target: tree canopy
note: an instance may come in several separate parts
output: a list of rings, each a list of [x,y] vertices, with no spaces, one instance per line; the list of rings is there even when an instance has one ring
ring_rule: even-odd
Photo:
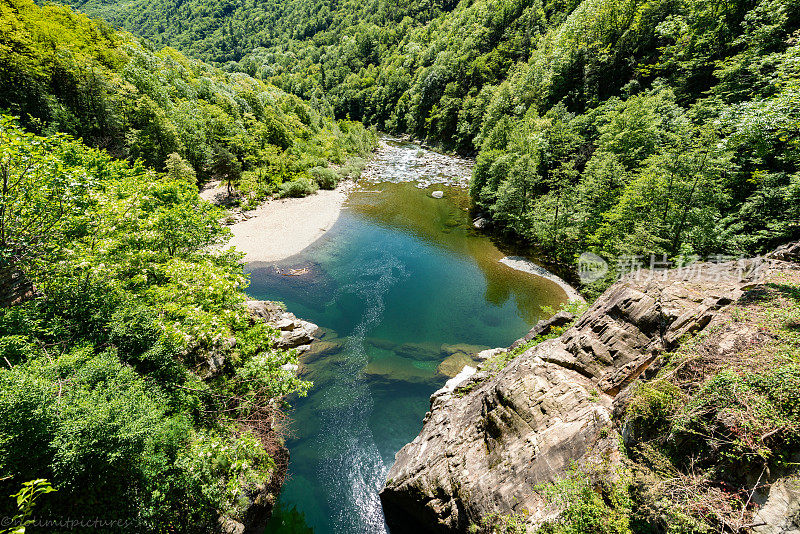
[[[321,0],[211,5],[202,0],[184,2],[172,12],[168,2],[88,2],[72,4],[157,40],[193,52],[231,71],[245,71],[309,100],[316,109],[420,138],[446,149],[478,156],[471,192],[478,206],[510,232],[542,247],[551,257],[569,261],[582,250],[635,254],[649,252],[660,254],[758,253],[798,234],[798,37],[800,6],[796,0],[742,0],[722,3],[684,0],[466,0],[456,3],[416,1],[399,6],[384,2],[330,4]]]
[[[220,211],[199,198],[195,182],[122,162],[65,135],[42,137],[24,131],[9,117],[0,120],[0,166],[5,192],[0,201],[3,225],[2,258],[31,281],[37,293],[14,305],[0,308],[0,492],[9,496],[25,481],[46,477],[58,491],[40,501],[42,517],[90,516],[132,522],[138,531],[206,531],[214,529],[219,513],[238,518],[246,492],[270,479],[276,463],[268,454],[280,438],[274,423],[285,394],[306,391],[309,385],[281,367],[296,360],[294,354],[273,348],[275,333],[263,323],[254,323],[244,305],[247,282],[236,253],[209,251],[228,232],[219,224]]]
[[[88,145],[105,149],[118,158],[143,161],[150,168],[163,172],[172,153],[187,161],[201,182],[214,178],[235,181],[245,193],[253,193],[257,200],[275,191],[282,182],[310,178],[307,171],[315,166],[340,165],[350,158],[364,156],[375,145],[375,136],[358,124],[334,120],[294,96],[242,73],[226,73],[167,47],[158,51],[130,34],[115,31],[106,24],[55,5],[39,7],[29,0],[6,0],[0,6],[0,108],[20,118],[25,127],[40,134],[63,132],[84,140]],[[219,168],[218,154],[230,155],[227,168]],[[240,167],[239,173],[227,173],[224,169]]]

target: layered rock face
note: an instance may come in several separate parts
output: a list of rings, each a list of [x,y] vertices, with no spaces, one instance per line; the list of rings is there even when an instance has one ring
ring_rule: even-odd
[[[250,300],[246,304],[251,314],[256,318],[262,320],[279,331],[280,335],[276,343],[277,348],[284,349],[294,348],[301,352],[308,350],[309,346],[319,329],[317,325],[297,318],[294,314],[288,312],[278,303],[270,301],[264,301]]]
[[[774,269],[788,268],[781,260],[794,252],[788,249],[777,259],[695,265],[690,271],[641,272],[615,284],[559,338],[545,341],[522,353],[494,375],[480,371],[433,394],[420,436],[399,451],[380,496],[392,534],[407,532],[464,532],[490,514],[520,513],[528,517],[529,532],[556,513],[545,506],[535,488],[564,476],[573,461],[579,464],[601,460],[612,465],[621,461],[618,444],[621,438],[611,421],[615,405],[624,399],[627,386],[658,365],[659,354],[677,347],[684,335],[705,329],[725,306],[738,299],[759,276]]]

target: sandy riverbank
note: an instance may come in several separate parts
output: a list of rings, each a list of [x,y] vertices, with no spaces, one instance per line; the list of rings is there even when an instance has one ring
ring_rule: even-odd
[[[254,210],[247,212],[247,218],[229,226],[233,235],[227,245],[245,253],[244,262],[276,262],[297,254],[312,244],[333,226],[340,214],[342,206],[353,184],[349,181],[341,184],[334,190],[320,190],[315,194],[302,198],[275,199],[264,203]],[[201,191],[200,196],[214,203],[224,197],[224,186],[213,185]]]
[[[561,278],[540,266],[525,258],[517,256],[507,256],[498,261],[516,270],[531,273],[549,280],[558,285],[566,294],[569,300],[584,303],[586,302],[578,291]]]

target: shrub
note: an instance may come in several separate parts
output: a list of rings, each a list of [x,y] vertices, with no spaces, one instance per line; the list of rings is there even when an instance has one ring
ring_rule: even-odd
[[[777,450],[774,446],[786,440],[795,445],[800,435],[800,365],[790,364],[764,373],[755,373],[743,375],[731,370],[724,370],[710,378],[681,412],[673,424],[672,434],[678,442],[689,444],[712,462],[718,457],[732,462],[754,461],[760,458],[771,459]]]
[[[325,167],[314,167],[309,171],[317,185],[323,189],[334,189],[338,183],[340,177],[339,173],[332,169]]]
[[[589,472],[582,469],[573,468],[566,477],[554,483],[537,488],[540,494],[553,506],[561,510],[558,517],[543,524],[537,532],[544,534],[630,534],[629,519],[632,504],[629,492],[629,479],[625,476],[616,481],[610,480],[609,473]]]
[[[308,178],[300,178],[282,184],[279,189],[279,196],[284,198],[289,197],[297,198],[307,196],[316,192],[318,188],[317,184]]]
[[[339,170],[339,174],[346,179],[348,177],[355,180],[359,178],[367,162],[367,160],[363,158],[350,158]]]

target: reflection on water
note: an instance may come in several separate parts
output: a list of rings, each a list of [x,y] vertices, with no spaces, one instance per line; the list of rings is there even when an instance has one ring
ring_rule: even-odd
[[[252,281],[250,292],[255,298],[283,300],[292,312],[323,327],[324,334],[301,359],[301,375],[315,384],[307,398],[293,400],[290,473],[267,533],[314,533],[369,534],[386,532],[377,494],[396,452],[419,433],[430,395],[483,348],[508,345],[544,315],[543,306],[557,307],[566,297],[553,283],[497,263],[503,255],[489,240],[473,231],[468,214],[468,198],[463,188],[435,186],[422,189],[407,183],[365,183],[351,196],[339,221],[323,240],[282,266],[251,265]],[[282,275],[281,269],[309,266],[307,275],[292,277]],[[413,154],[403,154],[404,166],[421,151],[416,145],[402,145]],[[431,198],[432,190],[444,191],[444,199]],[[396,168],[386,160],[387,173]]]

